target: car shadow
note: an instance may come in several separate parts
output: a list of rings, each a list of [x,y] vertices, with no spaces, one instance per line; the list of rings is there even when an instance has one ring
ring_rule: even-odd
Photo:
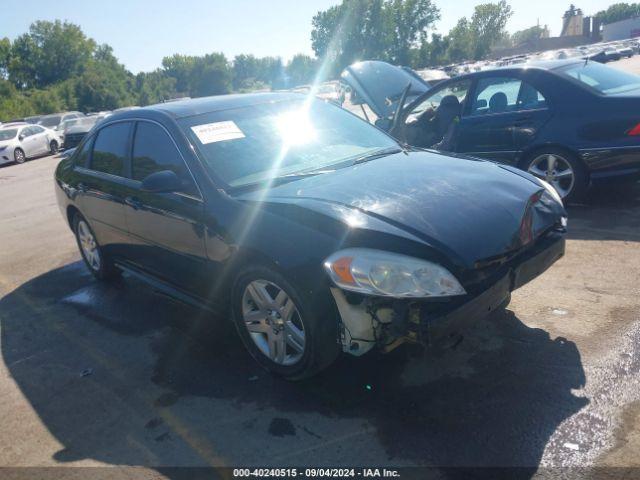
[[[591,188],[586,201],[582,204],[569,205],[567,209],[569,216],[568,238],[579,240],[605,240],[640,241],[640,182],[633,184],[608,185]]]
[[[36,277],[0,299],[0,340],[4,363],[23,394],[52,435],[64,446],[53,458],[62,463],[85,459],[120,465],[171,466],[198,463],[203,457],[191,457],[192,441],[185,448],[178,440],[199,436],[223,446],[225,462],[232,465],[252,464],[273,465],[313,463],[313,456],[286,458],[268,455],[251,457],[235,452],[260,451],[262,447],[289,435],[294,443],[304,435],[320,450],[333,439],[303,420],[313,414],[329,433],[354,420],[386,455],[377,464],[452,466],[520,466],[522,479],[534,474],[551,435],[563,421],[588,404],[588,400],[571,392],[584,386],[585,377],[577,345],[564,338],[551,338],[546,331],[525,326],[511,310],[499,311],[475,326],[455,348],[439,349],[400,348],[384,356],[374,353],[358,358],[343,356],[321,375],[296,383],[281,380],[259,369],[224,322],[212,322],[209,315],[161,296],[130,277],[111,286],[98,283],[77,262]],[[240,415],[242,448],[232,445],[232,429],[208,428],[212,413],[228,402]],[[267,430],[254,425],[256,414],[277,411]],[[364,464],[356,449],[347,461],[351,466]],[[207,463],[219,461],[212,453]],[[166,439],[176,439],[169,449]],[[178,411],[181,402],[190,407]]]

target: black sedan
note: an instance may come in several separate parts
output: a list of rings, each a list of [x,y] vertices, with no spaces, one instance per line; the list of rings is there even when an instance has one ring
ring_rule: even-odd
[[[75,234],[84,262],[98,279],[112,279],[124,271],[183,301],[206,308],[226,307],[250,353],[265,367],[292,380],[310,375],[331,363],[341,350],[358,356],[373,348],[388,350],[406,341],[428,343],[444,338],[494,309],[507,305],[511,291],[540,274],[563,255],[566,214],[555,189],[525,172],[484,161],[402,148],[393,138],[339,107],[297,94],[274,93],[215,97],[168,103],[113,115],[90,132],[70,158],[61,161],[55,173],[56,193],[63,216]]]
[[[381,62],[362,62],[351,66],[342,74],[343,80],[350,84],[361,99],[365,99],[378,118],[376,124],[401,140],[415,146],[469,154],[494,160],[518,167],[553,184],[562,197],[568,200],[581,200],[590,184],[612,179],[637,179],[640,172],[640,77],[585,60],[565,60],[523,64],[463,75],[441,83],[416,98],[410,98],[416,89],[415,83],[404,81],[404,87],[398,89],[398,82],[386,82],[387,77],[397,78],[401,69]]]

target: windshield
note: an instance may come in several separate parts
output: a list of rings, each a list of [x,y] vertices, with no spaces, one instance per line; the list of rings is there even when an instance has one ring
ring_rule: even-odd
[[[315,170],[329,169],[346,161],[393,147],[398,148],[397,143],[385,134],[353,115],[337,107],[318,101],[307,104],[302,100],[255,105],[236,109],[209,113],[183,119],[178,123],[200,152],[203,162],[209,170],[231,187],[238,187],[270,180],[277,177]]]
[[[60,118],[59,116],[55,116],[53,117],[45,117],[41,119],[38,123],[40,125],[47,127],[52,127],[57,126],[60,122]]]
[[[9,140],[15,138],[17,133],[17,129],[7,129],[3,130],[0,130],[0,141],[4,141]]]
[[[577,64],[569,66],[562,70],[564,74],[596,90],[602,94],[617,94],[622,93],[640,88],[640,76],[635,75],[611,68],[595,62],[590,62],[586,64]]]

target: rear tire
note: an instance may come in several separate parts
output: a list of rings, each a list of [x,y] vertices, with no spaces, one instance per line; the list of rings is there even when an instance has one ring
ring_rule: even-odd
[[[50,143],[50,153],[53,155],[57,154],[59,149],[59,146],[57,141],[56,140],[52,140]]]
[[[550,147],[532,152],[522,163],[521,168],[553,185],[563,199],[563,203],[580,202],[584,200],[589,186],[589,177],[583,162],[574,154],[561,148]]]
[[[20,148],[16,148],[14,151],[14,159],[17,164],[21,164],[25,163],[26,159],[26,157],[24,151]]]
[[[249,352],[262,367],[289,380],[298,380],[309,377],[330,365],[336,359],[340,352],[338,341],[338,313],[330,293],[326,292],[326,298],[319,302],[307,300],[280,274],[269,268],[261,266],[251,266],[240,271],[233,285],[231,299],[231,312],[234,323],[243,343]]]
[[[98,279],[102,281],[110,281],[120,277],[121,272],[113,263],[109,257],[104,254],[103,250],[98,244],[93,231],[83,216],[76,213],[73,223],[73,229],[82,258],[90,272]]]

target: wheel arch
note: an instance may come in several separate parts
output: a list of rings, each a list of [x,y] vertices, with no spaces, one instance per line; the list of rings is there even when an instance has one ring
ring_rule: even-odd
[[[73,230],[74,224],[73,226],[74,219],[77,214],[82,215],[80,211],[76,206],[72,205],[68,205],[66,209],[66,215],[68,224],[71,230],[73,231]]]
[[[561,150],[575,157],[582,165],[586,174],[590,175],[586,164],[582,158],[578,150],[559,143],[546,143],[541,145],[536,145],[523,150],[517,162],[517,167],[524,170],[525,168],[525,163],[534,155],[549,149]]]

